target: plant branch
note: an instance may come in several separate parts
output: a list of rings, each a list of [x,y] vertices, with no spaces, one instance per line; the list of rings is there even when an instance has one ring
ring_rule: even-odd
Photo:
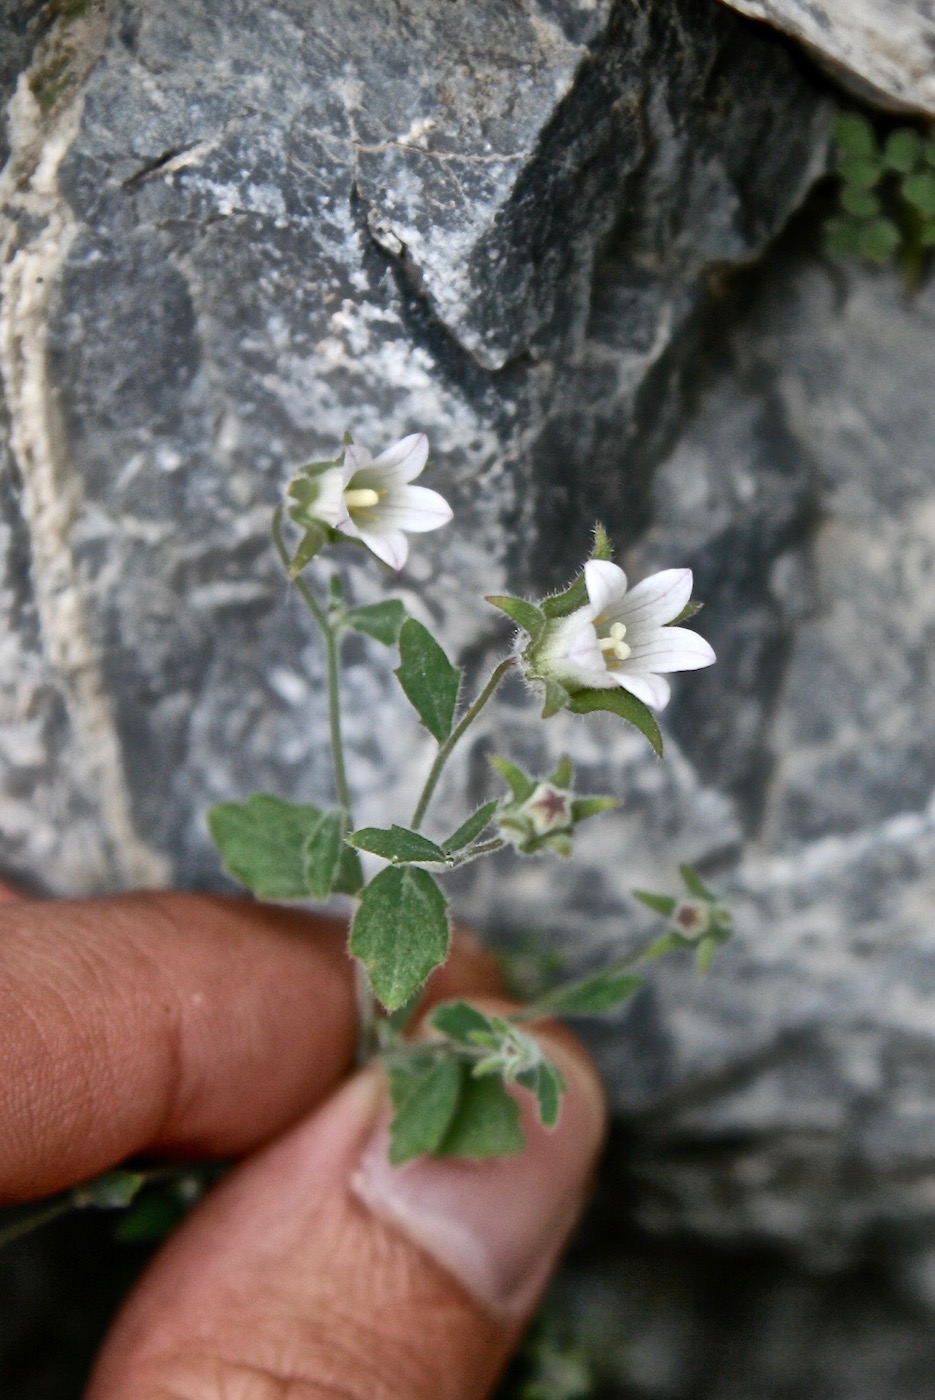
[[[0,1249],[65,1215],[78,1208],[70,1193],[66,1196],[57,1198],[44,1208],[30,1215],[20,1218],[4,1228],[0,1228]]]
[[[485,706],[514,662],[512,656],[502,660],[494,670],[483,689],[439,749],[414,812],[411,824],[412,830],[418,830],[446,762],[457,743]]]
[[[330,731],[335,784],[339,804],[349,813],[351,808],[350,794],[346,775],[340,717],[339,660],[337,635],[320,604],[305,581],[297,576],[292,581],[318,626],[325,646],[328,689]],[[288,575],[291,569],[292,560],[282,534],[282,506],[278,505],[274,512],[272,526],[273,541]]]

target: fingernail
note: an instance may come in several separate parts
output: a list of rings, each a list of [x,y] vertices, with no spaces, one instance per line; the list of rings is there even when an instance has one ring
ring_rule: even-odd
[[[388,1162],[388,1114],[384,1115],[365,1148],[352,1185],[356,1195],[377,1216],[393,1224],[440,1264],[491,1312],[514,1317],[532,1310],[581,1211],[604,1132],[605,1112],[600,1084],[590,1064],[563,1044],[549,1043],[549,1054],[559,1065],[568,1085],[558,1126],[550,1132],[539,1124],[531,1096],[519,1090],[527,1146],[520,1155],[480,1162],[426,1158],[394,1168]]]

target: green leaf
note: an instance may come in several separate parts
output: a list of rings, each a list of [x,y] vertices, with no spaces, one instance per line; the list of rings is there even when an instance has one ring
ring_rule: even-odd
[[[538,636],[546,622],[546,616],[540,607],[526,600],[506,595],[491,595],[484,598],[488,603],[502,611],[534,638]]]
[[[935,136],[930,136],[923,146],[923,157],[926,163],[935,167]]]
[[[604,710],[617,714],[635,726],[649,741],[657,755],[661,757],[663,752],[663,739],[657,723],[648,707],[623,688],[576,691],[569,699],[568,708],[575,713],[584,714]]]
[[[881,202],[878,196],[871,191],[849,186],[843,186],[840,200],[842,208],[848,213],[859,218],[873,217],[881,212]]]
[[[652,910],[666,917],[670,916],[675,910],[678,901],[673,897],[640,890],[631,890],[633,897]]]
[[[926,171],[905,179],[901,186],[903,195],[923,216],[935,216],[935,173]]]
[[[521,803],[531,796],[537,786],[536,782],[511,761],[497,757],[490,757],[490,763],[510,786],[515,801]]]
[[[923,146],[919,135],[913,128],[901,128],[892,132],[885,143],[884,152],[884,163],[889,169],[902,174],[908,174],[921,161]]]
[[[346,825],[346,815],[342,809],[334,809],[322,813],[305,844],[305,873],[308,890],[315,899],[326,900],[331,894],[337,879],[343,850]]]
[[[279,900],[307,898],[309,892],[306,875],[305,844],[315,831],[322,814],[319,808],[311,804],[292,804],[272,795],[254,794],[244,803],[219,803],[206,814],[210,833],[223,858],[226,870],[260,898]]]
[[[468,1077],[465,1082],[454,1118],[436,1152],[438,1156],[481,1160],[486,1158],[516,1154],[522,1151],[524,1143],[519,1106],[497,1077],[485,1077],[477,1079]]]
[[[400,1006],[387,1016],[383,1022],[377,1022],[377,1032],[378,1038],[387,1027],[397,1038],[406,1030],[421,1005],[422,992],[420,987]],[[389,1038],[391,1042],[395,1037],[392,1033]]]
[[[320,551],[328,541],[329,537],[327,530],[322,526],[316,523],[308,526],[292,559],[289,570],[289,577],[293,580]]]
[[[591,559],[602,561],[611,561],[613,556],[612,548],[607,534],[602,524],[598,523],[594,527]]]
[[[341,853],[336,874],[333,885],[333,892],[351,895],[358,894],[364,883],[362,867],[356,851],[344,844]]]
[[[862,227],[860,244],[863,256],[872,261],[883,264],[891,257],[901,240],[899,229],[891,220],[884,218],[877,218],[867,221]],[[935,177],[933,177],[933,187],[935,187]]]
[[[845,156],[839,161],[838,166],[839,173],[847,184],[853,187],[863,189],[870,189],[877,183],[883,172],[883,166],[876,160],[859,157]]]
[[[187,1214],[187,1206],[177,1195],[168,1191],[149,1194],[137,1202],[115,1223],[114,1236],[122,1243],[154,1243],[162,1241]]]
[[[588,604],[589,600],[584,574],[582,572],[569,587],[562,592],[548,597],[542,601],[541,608],[546,617],[550,619],[564,617]]]
[[[477,1034],[494,1034],[494,1028],[489,1018],[483,1013],[464,1001],[456,1001],[441,1005],[432,1012],[429,1018],[429,1024],[455,1043],[467,1046],[473,1046],[477,1043],[473,1037]]]
[[[423,625],[414,619],[408,618],[403,625],[399,635],[400,665],[395,672],[406,695],[418,713],[423,724],[441,744],[451,732],[460,682],[461,672],[452,666],[442,649]]]
[[[434,879],[426,871],[413,867],[387,866],[363,890],[351,931],[350,950],[367,968],[376,994],[386,1009],[392,1011],[401,1006],[447,956],[450,932],[445,898]]]
[[[607,796],[592,796],[574,799],[571,806],[572,820],[576,823],[594,815],[617,808],[620,804],[617,799]]]
[[[499,805],[497,801],[493,800],[482,805],[450,836],[442,842],[443,853],[451,854],[461,850],[471,844],[489,825]]]
[[[545,699],[541,718],[550,718],[568,706],[570,702],[569,692],[554,679],[548,678],[545,682]]]
[[[840,150],[847,155],[865,157],[874,157],[878,151],[877,139],[871,122],[864,115],[854,112],[840,113],[835,123],[834,138]]]
[[[517,1077],[517,1082],[533,1092],[537,1100],[540,1121],[548,1129],[554,1128],[557,1124],[560,1112],[561,1100],[566,1088],[564,1079],[557,1067],[548,1060],[543,1060],[533,1069],[520,1073]]]
[[[861,241],[863,225],[861,221],[851,217],[840,217],[827,220],[824,229],[824,238],[825,250],[830,256],[838,258],[856,258],[862,255]]]
[[[346,625],[356,631],[365,634],[387,646],[396,644],[406,617],[405,607],[399,599],[388,599],[381,602],[350,609],[344,616],[343,620]]]
[[[389,1159],[392,1165],[398,1166],[417,1157],[434,1152],[440,1145],[455,1115],[467,1075],[466,1067],[453,1053],[414,1055],[389,1068],[390,1093],[394,1111],[390,1127]]]
[[[420,833],[394,824],[390,829],[363,828],[351,833],[347,840],[356,848],[375,854],[396,864],[422,864],[426,862],[446,863],[447,857],[443,849]]]
[[[563,1015],[585,1015],[600,1014],[614,1009],[638,991],[643,984],[641,979],[630,972],[609,968],[575,982],[551,990],[521,1013],[523,1017]]]
[[[935,247],[935,220],[928,220],[923,226],[920,235],[921,246],[926,249],[930,249]]]

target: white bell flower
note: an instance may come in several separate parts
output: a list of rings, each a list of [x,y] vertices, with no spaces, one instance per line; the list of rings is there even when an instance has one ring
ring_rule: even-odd
[[[607,560],[591,560],[583,567],[589,602],[566,617],[550,621],[534,648],[535,672],[541,677],[551,677],[571,691],[622,687],[655,710],[663,710],[672,693],[663,673],[703,668],[717,659],[708,642],[689,629],[668,625],[682,613],[691,596],[693,579],[691,569],[670,569],[651,575],[629,590],[624,571]]]
[[[409,549],[406,534],[431,531],[444,525],[452,519],[452,509],[440,494],[432,490],[409,484],[423,471],[428,455],[428,438],[423,432],[400,439],[374,459],[366,448],[354,443],[346,445],[343,461],[316,478],[317,494],[311,509],[315,517],[349,538],[358,539],[376,556],[396,571],[401,569],[407,560]]]

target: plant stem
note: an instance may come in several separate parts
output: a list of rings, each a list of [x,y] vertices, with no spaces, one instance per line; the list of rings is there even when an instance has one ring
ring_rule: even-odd
[[[493,694],[500,682],[514,663],[512,657],[507,657],[498,664],[481,692],[439,749],[414,812],[411,824],[412,830],[418,830],[446,762],[457,743],[482,710]]]
[[[472,862],[476,859],[495,852],[506,844],[502,838],[491,838],[486,841],[467,848],[463,853],[456,853],[451,859],[449,868],[454,870]]]
[[[74,1211],[82,1211],[90,1208],[102,1210],[125,1210],[132,1202],[125,1204],[104,1204],[90,1197],[89,1190],[100,1178],[111,1176],[112,1172],[105,1172],[99,1177],[75,1187],[65,1193],[53,1198],[32,1214],[23,1216],[4,1228],[0,1228],[0,1249],[15,1241]],[[197,1170],[197,1165],[192,1163],[173,1163],[142,1170],[133,1174],[145,1179],[145,1186],[186,1175]]]
[[[350,814],[351,801],[346,775],[340,717],[339,660],[337,634],[311,590],[301,577],[295,577],[292,581],[316,622],[321,633],[325,647],[328,689],[330,731],[335,784],[339,804]],[[278,505],[274,511],[272,527],[273,540],[285,570],[289,573],[292,561],[282,535],[282,506]]]
[[[335,783],[339,804],[350,815],[351,799],[346,776],[340,718],[339,662],[337,637],[333,628],[325,621],[323,631],[325,643],[328,678],[329,716]]]
[[[46,1207],[30,1215],[19,1219],[0,1231],[0,1250],[16,1240],[69,1213],[77,1208],[70,1194],[55,1200]]]
[[[355,1061],[358,1066],[366,1065],[375,1057],[377,1038],[376,1003],[368,972],[364,964],[358,959],[353,959],[354,979],[358,1018],[357,1042],[355,1053]]]

